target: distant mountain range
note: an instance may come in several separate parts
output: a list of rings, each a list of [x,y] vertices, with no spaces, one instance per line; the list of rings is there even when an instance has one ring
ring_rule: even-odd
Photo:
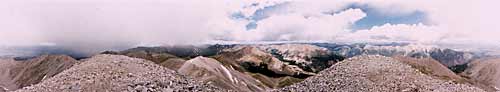
[[[446,48],[442,48],[422,45],[402,44],[395,43],[385,44],[346,44],[324,43],[297,43],[302,44],[312,45],[324,48],[326,48],[329,53],[332,53],[348,58],[360,55],[371,55],[396,56],[405,56],[417,58],[432,58],[440,62],[446,66],[451,68],[460,66],[471,62],[471,60],[479,58],[483,56],[480,52],[474,52],[460,51]],[[276,44],[233,44],[223,45],[219,44],[211,45],[199,46],[201,47],[193,46],[180,46],[158,47],[141,47],[125,50],[125,52],[129,51],[142,50],[169,53],[177,56],[184,57],[209,56],[215,55],[215,54],[220,52],[224,49],[231,48],[236,46],[245,45],[276,45],[287,44],[285,43],[278,43]],[[260,48],[265,50],[267,48]]]

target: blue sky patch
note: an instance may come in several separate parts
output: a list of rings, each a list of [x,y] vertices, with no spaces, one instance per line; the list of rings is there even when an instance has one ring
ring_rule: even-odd
[[[354,3],[343,9],[339,11],[325,11],[324,14],[326,14],[331,15],[336,14],[348,9],[360,9],[367,14],[367,16],[360,20],[355,22],[351,27],[351,29],[356,30],[369,29],[373,27],[374,26],[381,26],[388,23],[393,24],[416,24],[420,23],[427,24],[426,22],[427,14],[424,12],[420,11],[416,11],[409,13],[394,15],[387,14],[382,11],[372,7],[372,6],[364,4],[358,4]],[[245,16],[240,12],[233,13],[231,17],[234,19],[239,19],[248,20],[251,22],[250,23],[246,25],[246,29],[249,30],[257,28],[258,26],[257,22],[268,18],[273,15],[283,13],[285,13],[287,3],[284,3],[275,5],[271,6],[268,6],[258,10],[255,13],[248,17]]]
[[[246,25],[246,29],[249,30],[257,28],[258,25],[257,24],[258,21],[265,19],[275,14],[282,13],[284,12],[280,10],[284,10],[285,6],[289,3],[283,3],[275,5],[272,6],[268,6],[261,9],[256,10],[251,16],[247,17],[245,16],[240,12],[233,13],[231,16],[231,18],[236,20],[241,19],[250,21],[250,23]],[[254,4],[250,5],[254,7],[259,5],[257,4],[259,3],[254,3]]]
[[[357,8],[363,10],[367,15],[367,16],[360,20],[354,23],[354,25],[350,28],[354,30],[368,29],[372,28],[374,26],[380,26],[388,23],[393,24],[416,24],[421,23],[426,24],[426,22],[427,14],[421,11],[416,11],[409,13],[405,14],[391,15],[387,14],[368,5],[365,5],[353,4],[350,6],[345,8],[348,9],[353,8]]]

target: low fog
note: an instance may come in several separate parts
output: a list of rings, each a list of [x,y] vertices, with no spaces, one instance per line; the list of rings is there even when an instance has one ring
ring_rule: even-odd
[[[53,45],[64,48],[91,52],[97,50],[130,47],[143,44],[192,44],[210,39],[211,32],[205,31],[207,22],[218,9],[211,9],[209,5],[203,5],[207,2],[185,1],[181,2],[175,1],[167,1],[143,0],[139,1],[113,0],[12,0],[0,4],[0,23],[1,27],[0,36],[0,45],[9,47],[16,46],[24,46]]]
[[[179,45],[193,45],[221,41],[243,42],[254,41],[316,41],[339,42],[405,42],[466,48],[498,48],[500,44],[500,29],[498,23],[500,14],[493,9],[500,9],[496,1],[481,0],[468,2],[448,0],[436,2],[414,0],[406,1],[361,1],[355,0],[333,1],[315,0],[299,1],[281,0],[259,1],[244,0],[240,1],[228,0],[165,0],[161,1],[153,0],[8,0],[0,3],[0,48],[26,47],[33,46],[55,46],[66,49],[86,53],[93,53],[105,50],[123,49],[138,46]],[[350,8],[346,9],[346,7],[353,4],[369,5],[390,16],[395,16],[416,11],[424,12],[428,16],[423,23],[415,24],[387,24],[361,30],[354,30],[350,28],[355,22],[368,16],[363,9]],[[246,28],[250,22],[259,25],[252,29]],[[272,7],[277,9],[264,12],[257,11]],[[256,17],[266,17],[256,21]],[[0,50],[2,54],[10,51]],[[333,12],[326,15],[325,12]]]

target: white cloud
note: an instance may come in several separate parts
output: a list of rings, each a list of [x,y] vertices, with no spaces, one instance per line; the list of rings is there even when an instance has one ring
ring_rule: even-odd
[[[443,39],[440,37],[443,37],[444,33],[440,33],[436,27],[432,26],[428,26],[421,24],[415,24],[411,25],[403,24],[387,24],[380,26],[376,26],[368,30],[359,30],[355,32],[346,35],[339,39],[338,40],[352,41],[367,42],[413,42],[427,44],[432,44],[438,42]]]
[[[377,7],[379,11],[384,11],[390,14],[399,14],[410,13],[416,11],[422,11],[429,16],[428,21],[433,22],[431,26],[436,27],[436,32],[441,33],[439,38],[434,39],[441,41],[438,43],[447,44],[470,44],[496,46],[500,45],[499,37],[495,35],[500,34],[500,25],[496,22],[500,21],[500,13],[495,11],[500,8],[500,6],[494,4],[500,3],[499,1],[493,0],[478,0],[474,1],[460,0],[405,0],[404,1],[398,0],[374,0],[372,1],[359,1],[359,3],[363,3]],[[427,34],[421,37],[426,38]]]
[[[297,13],[295,12],[287,14],[275,15],[265,19],[257,22],[258,28],[251,30],[246,30],[245,25],[249,22],[244,20],[239,23],[233,23],[234,25],[230,25],[226,23],[220,23],[225,25],[217,27],[227,28],[223,30],[228,30],[224,37],[226,40],[239,41],[304,41],[333,40],[337,36],[339,36],[349,32],[348,28],[356,21],[366,16],[366,15],[362,10],[358,9],[349,9],[333,15],[323,14],[319,14],[315,16],[308,16],[303,13]]]
[[[500,34],[500,28],[498,24],[500,13],[495,10],[500,8],[498,1],[492,0],[467,1],[445,0],[350,0],[243,0],[239,1],[233,0],[185,0],[181,1],[169,0],[81,0],[6,0],[0,4],[0,45],[34,45],[48,43],[52,43],[70,48],[91,50],[97,48],[102,49],[113,48],[119,46],[132,46],[138,44],[192,44],[220,39],[234,41],[259,41],[263,40],[270,41],[282,40],[293,41],[340,41],[344,40],[353,41],[368,41],[372,42],[381,41],[400,41],[421,43],[460,44],[471,42],[480,44],[498,46],[500,42],[497,35]],[[342,10],[354,2],[373,6],[378,10],[390,15],[395,15],[409,13],[416,11],[421,11],[428,15],[427,21],[432,22],[432,25],[389,24],[372,28],[368,30],[360,30],[352,32],[349,28],[353,23],[367,16],[362,10],[356,9]],[[251,17],[257,10],[286,3],[278,12],[262,20],[256,21],[257,28],[249,31],[245,26],[253,20],[235,19],[229,17],[240,11],[245,17]],[[337,13],[331,15],[325,13]]]
[[[211,29],[209,23],[215,21],[226,19],[228,14],[234,9],[240,8],[239,3],[231,0],[185,0],[181,2],[169,0],[164,1],[150,0],[143,0],[139,1],[133,0],[39,0],[9,0],[0,4],[0,27],[0,45],[8,45],[12,46],[25,45],[33,45],[45,43],[54,43],[60,46],[76,49],[93,49],[97,48],[102,49],[113,48],[119,46],[131,46],[142,43],[171,44],[194,44],[201,41],[210,40],[218,33]]]
[[[295,14],[281,15],[273,16],[265,20],[257,22],[258,26],[256,30],[250,30],[260,32],[260,35],[264,35],[265,37],[257,40],[285,40],[289,41],[300,40],[309,40],[313,41],[318,40],[331,40],[340,35],[344,34],[349,31],[348,29],[352,23],[366,16],[367,15],[358,9],[351,9],[344,11],[334,15],[324,15],[326,14],[315,16],[305,16],[301,14]]]

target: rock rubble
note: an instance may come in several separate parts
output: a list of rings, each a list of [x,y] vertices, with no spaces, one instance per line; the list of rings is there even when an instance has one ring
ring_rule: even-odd
[[[382,56],[370,56],[365,55],[361,56],[357,56],[341,62],[321,72],[316,76],[311,77],[302,82],[280,89],[274,91],[290,91],[294,92],[324,91],[359,92],[483,92],[483,90],[466,84],[458,84],[448,81],[436,79],[424,74],[408,65],[405,64],[394,59]]]
[[[219,88],[208,85],[194,80],[178,74],[174,71],[157,65],[150,61],[134,58],[130,58],[125,56],[113,55],[98,55],[85,60],[71,68],[62,72],[59,74],[36,85],[30,86],[16,91],[19,92],[120,92],[125,91],[129,92],[133,91],[146,92],[155,92],[160,91],[164,92],[179,91],[225,91]]]

